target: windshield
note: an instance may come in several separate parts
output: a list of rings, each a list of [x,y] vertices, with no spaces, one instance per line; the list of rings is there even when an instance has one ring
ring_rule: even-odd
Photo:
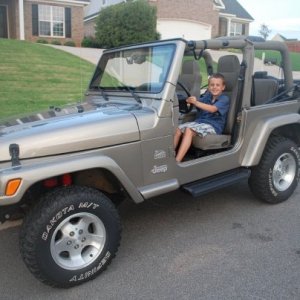
[[[129,88],[137,92],[144,92],[157,93],[161,91],[165,82],[173,56],[175,49],[175,44],[167,44],[164,45],[125,50],[111,53],[104,53],[98,65],[90,85],[90,89],[111,90],[124,90],[124,87]]]

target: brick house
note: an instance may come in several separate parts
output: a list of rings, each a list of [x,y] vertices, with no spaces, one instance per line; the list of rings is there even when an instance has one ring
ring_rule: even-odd
[[[157,31],[161,33],[161,39],[177,37],[182,37],[186,39],[203,39],[220,36],[249,35],[249,24],[254,20],[248,12],[241,6],[237,0],[148,0],[149,3],[157,7]],[[95,20],[101,9],[107,6],[127,1],[121,0],[91,0],[90,4],[85,9],[85,13],[84,24],[86,36],[95,36]]]
[[[79,46],[83,38],[84,34],[83,17],[84,19],[84,8],[89,2],[89,0],[0,0],[0,38],[7,38],[34,41],[38,39],[44,39],[50,42],[53,40],[58,40],[63,44],[67,41],[73,41]]]
[[[299,39],[289,39],[278,33],[271,39],[275,41],[280,41],[285,43],[287,46],[290,52],[296,52],[300,53],[300,41],[297,40]]]

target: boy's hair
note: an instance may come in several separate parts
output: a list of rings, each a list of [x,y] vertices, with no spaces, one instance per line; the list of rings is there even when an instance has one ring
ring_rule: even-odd
[[[211,78],[220,79],[221,79],[223,83],[224,86],[225,84],[225,80],[224,76],[220,73],[214,73],[209,77],[208,82]]]

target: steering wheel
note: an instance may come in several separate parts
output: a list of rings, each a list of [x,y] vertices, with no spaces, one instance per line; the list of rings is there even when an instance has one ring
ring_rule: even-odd
[[[186,102],[186,98],[190,97],[191,95],[189,91],[185,85],[182,82],[178,81],[177,80],[177,85],[180,86],[185,93],[185,95],[179,94],[177,94],[178,99],[179,103],[179,112],[185,114],[189,113],[193,109],[193,105],[190,104]]]

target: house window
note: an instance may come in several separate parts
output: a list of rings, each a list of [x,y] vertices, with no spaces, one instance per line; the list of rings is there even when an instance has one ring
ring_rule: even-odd
[[[239,23],[232,22],[230,26],[230,36],[238,36],[243,34],[243,24]]]
[[[38,7],[39,25],[39,35],[42,36],[60,37],[64,37],[65,35],[65,11],[63,7],[53,6],[43,5],[39,5]]]

